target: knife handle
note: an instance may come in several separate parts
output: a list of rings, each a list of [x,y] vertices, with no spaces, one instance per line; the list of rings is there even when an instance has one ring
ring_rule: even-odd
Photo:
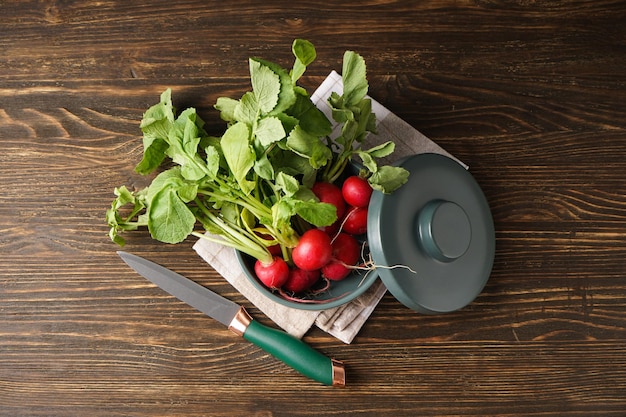
[[[325,385],[340,386],[345,386],[345,371],[343,363],[325,356],[300,340],[283,331],[268,327],[252,319],[242,306],[230,325],[229,329],[304,375]]]

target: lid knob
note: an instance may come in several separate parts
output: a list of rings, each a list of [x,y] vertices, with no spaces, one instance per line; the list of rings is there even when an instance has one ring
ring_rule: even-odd
[[[470,245],[471,239],[471,225],[468,217],[464,209],[454,202],[437,199],[428,202],[419,212],[417,219],[417,230],[418,240],[423,250],[434,259],[446,263],[454,261],[464,255]]]

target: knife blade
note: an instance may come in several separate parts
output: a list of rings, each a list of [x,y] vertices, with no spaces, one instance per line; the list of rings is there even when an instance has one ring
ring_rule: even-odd
[[[118,256],[135,271],[168,293],[228,327],[231,331],[249,341],[304,375],[325,385],[340,386],[345,386],[345,368],[341,361],[329,358],[312,348],[300,340],[282,331],[264,325],[252,319],[243,307],[215,293],[193,281],[177,273],[144,258],[122,251],[118,251]]]

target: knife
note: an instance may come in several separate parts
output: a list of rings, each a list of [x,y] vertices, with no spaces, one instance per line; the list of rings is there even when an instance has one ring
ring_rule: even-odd
[[[121,251],[117,251],[118,255],[135,271],[168,293],[225,325],[233,332],[259,347],[304,375],[325,385],[340,386],[345,386],[345,369],[342,362],[327,357],[312,348],[300,340],[282,331],[268,327],[252,319],[243,307],[217,294],[189,279],[162,266],[133,254]]]

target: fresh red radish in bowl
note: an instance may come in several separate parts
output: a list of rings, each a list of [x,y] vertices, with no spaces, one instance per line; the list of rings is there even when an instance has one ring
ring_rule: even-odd
[[[348,210],[342,224],[342,230],[352,235],[360,235],[366,233],[367,229],[368,215],[368,207],[353,207]]]
[[[254,270],[257,277],[267,288],[279,288],[283,286],[289,277],[289,268],[286,262],[281,258],[274,255],[272,263],[265,263],[259,260],[255,261]]]
[[[352,267],[359,261],[360,253],[360,243],[353,237],[344,233],[339,233],[332,242],[333,251],[331,260],[322,268],[322,273],[325,278],[336,281],[341,280],[348,276],[353,269]]]
[[[367,180],[357,175],[354,175],[347,178],[343,183],[341,191],[343,199],[348,205],[356,207],[368,207],[373,190]]]
[[[322,268],[331,259],[332,251],[331,238],[325,233],[318,229],[310,229],[301,236],[297,245],[292,252],[292,259],[295,265],[302,269],[310,271]]]
[[[319,279],[321,274],[319,270],[306,271],[296,267],[290,268],[290,270],[288,279],[282,287],[282,290],[287,291],[293,293],[300,293],[305,291],[311,288]]]

